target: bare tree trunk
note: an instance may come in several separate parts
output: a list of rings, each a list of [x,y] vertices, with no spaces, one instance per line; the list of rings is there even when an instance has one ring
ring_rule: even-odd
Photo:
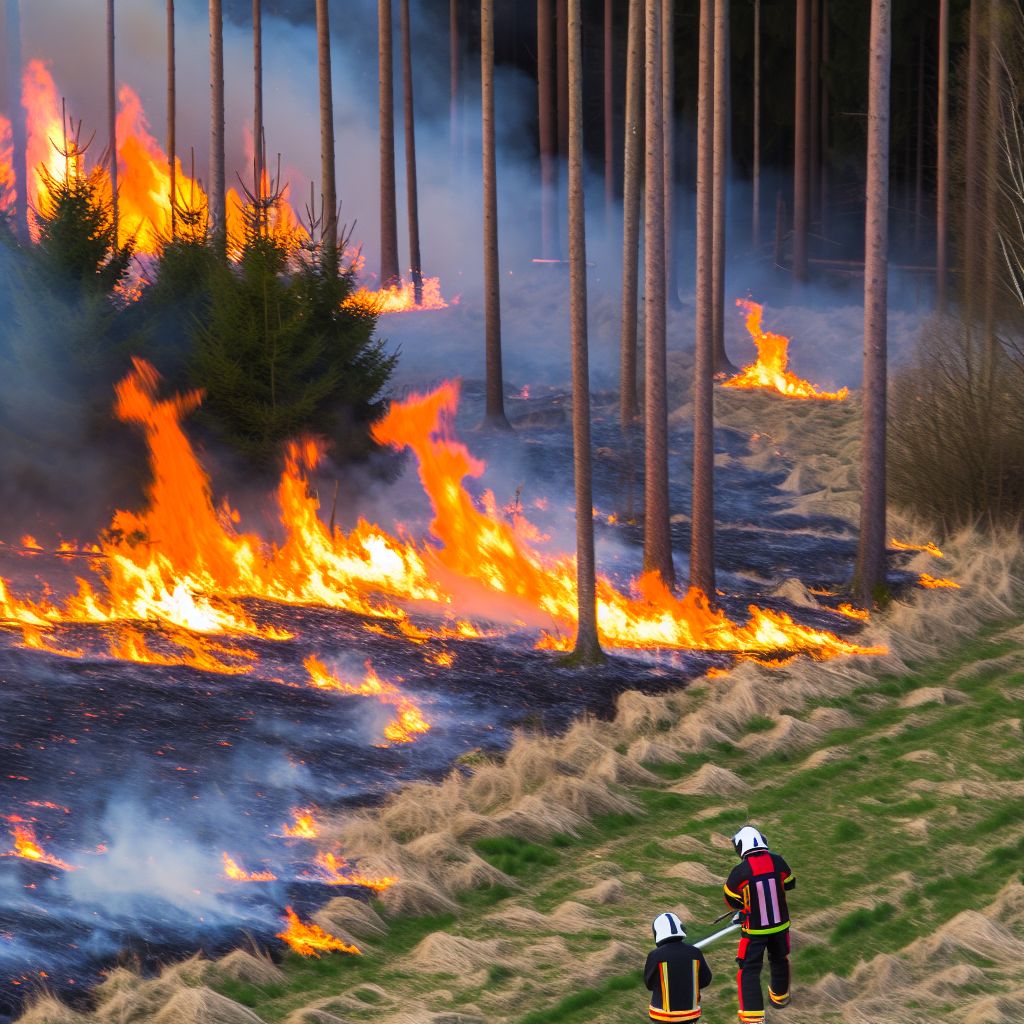
[[[568,92],[567,37],[567,0],[556,0],[556,25],[555,40],[557,79],[558,125],[558,145],[560,160],[566,160],[568,153]]]
[[[760,246],[760,224],[761,206],[760,183],[761,158],[760,145],[760,129],[761,101],[760,97],[761,79],[761,37],[760,26],[761,0],[754,0],[754,41],[753,64],[754,87],[753,100],[753,158],[752,181],[752,245],[756,251]]]
[[[661,61],[661,0],[646,0],[646,88],[645,217],[644,221],[645,281],[645,363],[644,386],[645,438],[645,493],[644,570],[657,572],[668,586],[674,584],[669,511],[666,328],[664,225],[664,172]]]
[[[169,169],[170,232],[172,241],[176,236],[177,187],[176,176],[176,70],[175,47],[175,21],[174,0],[167,0],[166,9],[167,75],[167,150]]]
[[[872,0],[871,13],[869,92],[867,131],[867,196],[865,242],[865,302],[862,448],[860,533],[853,591],[865,608],[873,605],[886,583],[886,446],[888,218],[891,34],[891,0]]]
[[[821,27],[821,60],[822,72],[819,134],[820,144],[820,154],[818,171],[819,177],[819,232],[823,237],[827,237],[828,209],[828,172],[829,114],[828,66],[829,58],[829,0],[822,0]]]
[[[972,0],[970,10],[968,56],[965,145],[965,187],[962,272],[966,330],[970,332],[974,329],[977,255],[980,169],[979,138],[981,115],[980,49],[981,21],[981,0]]]
[[[613,0],[604,0],[603,41],[603,117],[604,139],[604,193],[606,232],[606,245],[612,247],[614,236],[613,217],[615,205],[614,140],[614,63]]]
[[[450,82],[450,146],[453,169],[459,166],[460,138],[459,112],[460,98],[460,75],[461,53],[459,22],[459,0],[449,0],[449,29],[450,41],[449,60]]]
[[[6,63],[7,85],[10,107],[12,139],[12,159],[15,181],[14,227],[16,235],[23,244],[29,240],[28,219],[29,170],[27,166],[27,136],[24,111],[21,105],[22,83],[21,29],[20,24],[20,0],[5,0]]]
[[[338,210],[336,184],[332,70],[331,65],[331,43],[328,0],[316,0],[321,145],[323,224],[323,245],[326,268],[336,274],[338,267]]]
[[[712,318],[714,338],[714,373],[731,373],[736,369],[728,359],[724,342],[724,323],[725,301],[724,289],[726,240],[727,186],[729,151],[729,62],[730,46],[729,23],[729,0],[716,0],[714,27],[713,133],[714,137],[713,162],[712,289]]]
[[[998,340],[996,336],[996,301],[999,263],[998,214],[1000,191],[999,169],[1000,143],[999,125],[1002,88],[1002,71],[1000,49],[1000,0],[989,0],[986,38],[987,54],[987,100],[984,121],[985,168],[984,179],[985,212],[984,219],[984,255],[983,324],[984,334],[983,395],[986,401],[986,416],[991,415],[992,410],[987,398],[991,395]]]
[[[263,197],[263,174],[265,163],[265,151],[263,109],[262,27],[262,0],[252,0],[254,71],[254,119],[253,126],[254,174],[257,197]]]
[[[412,76],[411,33],[409,0],[400,0],[400,25],[403,77],[403,97],[405,140],[408,221],[410,244],[410,264],[416,305],[421,305],[423,300],[423,290],[418,211],[418,192],[415,133],[414,89]]]
[[[482,130],[483,222],[484,252],[486,376],[486,408],[484,425],[492,429],[511,430],[504,411],[501,334],[496,165],[494,112],[494,51],[493,0],[481,0],[481,62]]]
[[[920,253],[922,225],[923,227],[923,178],[924,156],[924,93],[925,89],[924,60],[924,31],[919,34],[917,94],[916,153],[915,181],[914,234],[914,254]]]
[[[225,117],[224,94],[223,27],[221,0],[209,0],[211,85],[210,204],[210,212],[216,246],[222,253],[226,252],[227,240],[225,174]]]
[[[949,94],[949,0],[939,0],[938,101],[936,139],[936,298],[938,311],[945,312],[947,306],[948,268],[948,214],[949,172],[948,168]]]
[[[818,171],[820,163],[820,92],[821,70],[821,0],[811,0],[810,25],[810,48],[811,54],[809,80],[809,133],[810,137],[808,174],[809,184],[809,209],[808,219],[809,230],[819,218],[819,180]]]
[[[543,259],[557,259],[560,255],[558,220],[558,145],[554,62],[553,15],[552,0],[537,0],[537,62],[539,143],[541,174],[541,251]]]
[[[107,0],[106,9],[107,49],[107,81],[109,170],[111,186],[112,208],[112,220],[115,245],[119,243],[119,208],[118,197],[116,113],[115,30],[115,13],[114,0]]]
[[[806,281],[808,274],[807,250],[808,240],[808,186],[809,134],[808,77],[809,59],[808,32],[809,0],[796,0],[796,45],[794,163],[793,238],[793,274],[798,281]]]
[[[674,308],[679,306],[675,243],[676,224],[675,201],[675,116],[674,6],[676,0],[661,0],[662,6],[662,89],[664,168],[664,212],[666,295],[668,304]]]
[[[594,543],[590,405],[587,316],[587,284],[583,167],[582,58],[580,0],[569,0],[568,21],[569,158],[568,169],[568,215],[573,395],[573,437],[576,520],[578,626],[573,659],[580,664],[593,665],[604,661],[598,637],[596,609],[596,564]]]
[[[381,272],[380,281],[383,287],[395,286],[401,279],[398,252],[396,183],[395,176],[393,87],[392,0],[378,0],[379,64],[380,191]]]
[[[624,433],[631,430],[639,414],[637,395],[638,254],[643,165],[643,114],[644,44],[645,32],[643,0],[629,0],[624,161],[623,266],[620,354],[620,423]]]
[[[715,350],[712,271],[714,119],[716,0],[701,0],[699,28],[697,142],[696,276],[695,301],[694,432],[691,525],[690,586],[700,589],[710,598],[715,594],[713,471],[714,447],[713,377],[715,370]]]

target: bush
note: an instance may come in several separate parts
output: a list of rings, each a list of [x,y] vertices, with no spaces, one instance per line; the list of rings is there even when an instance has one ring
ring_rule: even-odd
[[[925,327],[912,360],[895,374],[891,387],[889,453],[889,492],[891,500],[934,521],[948,533],[968,524],[1019,524],[1024,516],[1024,418],[1019,399],[1024,390],[1024,367],[998,337],[989,347],[979,330],[968,331],[963,322],[952,318],[935,318]]]

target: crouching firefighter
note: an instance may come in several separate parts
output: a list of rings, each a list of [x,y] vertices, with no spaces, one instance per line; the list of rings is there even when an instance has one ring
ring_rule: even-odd
[[[764,957],[766,952],[770,967],[769,999],[773,1007],[786,1007],[790,1001],[790,923],[786,894],[795,887],[795,878],[784,858],[769,850],[766,838],[753,826],[745,826],[737,832],[732,841],[741,862],[732,870],[724,887],[725,902],[742,913],[742,932],[737,954],[738,974],[739,1021],[745,1024],[763,1024],[765,1012],[760,980]]]
[[[649,1015],[652,1020],[670,1022],[697,1021],[701,1018],[700,992],[712,981],[712,973],[701,950],[685,942],[686,932],[680,919],[673,913],[664,913],[655,918],[652,926],[656,948],[649,953],[644,970],[645,984],[651,992]]]

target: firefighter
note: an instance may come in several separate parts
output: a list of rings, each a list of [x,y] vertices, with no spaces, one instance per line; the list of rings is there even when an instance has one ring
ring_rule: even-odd
[[[760,980],[764,957],[767,952],[770,973],[769,1000],[773,1007],[782,1008],[790,1003],[790,922],[786,894],[795,887],[795,877],[783,857],[769,850],[765,836],[749,824],[736,833],[732,841],[741,862],[732,870],[724,887],[726,904],[743,914],[741,937],[737,953],[739,1013],[740,1024],[763,1024],[765,1012]]]
[[[701,1018],[700,992],[712,981],[712,973],[701,950],[685,942],[686,932],[680,919],[674,913],[663,913],[654,919],[652,926],[656,948],[649,953],[644,970],[645,984],[651,992],[649,1015],[652,1020],[672,1022],[697,1021]]]

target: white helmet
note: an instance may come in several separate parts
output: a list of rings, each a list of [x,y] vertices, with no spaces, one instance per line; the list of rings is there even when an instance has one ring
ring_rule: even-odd
[[[754,827],[748,825],[741,828],[733,837],[732,842],[738,856],[742,857],[757,850],[768,850],[768,843],[766,837]]]
[[[656,945],[672,939],[683,939],[686,934],[685,929],[679,917],[669,912],[661,914],[654,919],[652,926]]]

